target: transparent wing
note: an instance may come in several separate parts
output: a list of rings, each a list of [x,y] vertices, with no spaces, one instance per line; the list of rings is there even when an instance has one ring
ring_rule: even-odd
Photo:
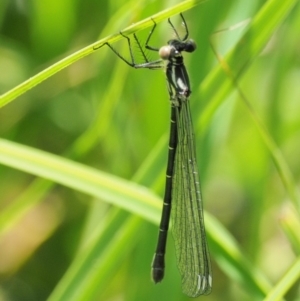
[[[189,106],[188,99],[180,100],[181,106],[177,108],[177,115],[178,143],[175,158],[175,166],[173,178],[172,207],[172,227],[178,267],[181,275],[183,292],[191,297],[196,297],[202,294],[210,294],[212,282],[209,254],[206,239],[203,214],[203,207],[201,197],[198,170],[196,159],[194,136],[190,110]]]

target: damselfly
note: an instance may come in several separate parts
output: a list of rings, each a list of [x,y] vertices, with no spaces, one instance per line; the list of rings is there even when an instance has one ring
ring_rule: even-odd
[[[189,78],[183,60],[182,52],[193,52],[196,48],[196,44],[192,39],[188,39],[189,32],[184,17],[180,14],[186,32],[182,39],[170,20],[168,21],[172,28],[176,38],[168,41],[167,45],[160,48],[149,46],[149,42],[156,27],[155,20],[145,45],[146,49],[159,52],[160,60],[150,61],[135,34],[133,36],[143,57],[146,62],[140,64],[135,62],[130,38],[122,34],[127,40],[131,58],[131,62],[119,54],[111,45],[107,44],[116,54],[120,58],[130,66],[136,68],[160,69],[165,67],[167,83],[171,105],[171,119],[169,145],[164,201],[157,245],[152,265],[152,277],[155,283],[159,282],[164,278],[166,243],[170,217],[172,211],[172,229],[175,245],[177,264],[181,275],[183,292],[191,297],[196,297],[202,294],[209,294],[212,286],[212,274],[204,224],[203,209],[201,196],[194,137],[189,101],[189,97],[191,93]]]

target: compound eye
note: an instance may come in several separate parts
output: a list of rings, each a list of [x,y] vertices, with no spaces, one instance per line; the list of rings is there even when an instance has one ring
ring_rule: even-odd
[[[196,42],[195,44],[194,40],[190,39],[186,41],[185,44],[185,49],[183,49],[187,52],[193,52],[197,47]]]
[[[168,45],[166,46],[164,46],[159,49],[159,55],[163,60],[167,60],[171,57],[175,55],[174,54],[175,49],[172,47]]]

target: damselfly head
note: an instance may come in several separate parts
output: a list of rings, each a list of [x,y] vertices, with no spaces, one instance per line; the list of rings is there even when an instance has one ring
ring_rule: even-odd
[[[197,46],[195,42],[193,41],[195,40],[190,39],[186,41],[185,42],[185,47],[184,51],[189,52],[194,52],[192,51],[196,50]]]

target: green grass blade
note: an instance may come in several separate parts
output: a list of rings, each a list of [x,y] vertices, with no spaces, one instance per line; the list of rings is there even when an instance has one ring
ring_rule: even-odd
[[[158,221],[160,199],[149,190],[136,184],[105,173],[72,161],[35,149],[0,139],[0,162],[6,165],[53,181],[77,190],[108,201],[115,205],[145,217],[150,221],[154,222]]]
[[[280,223],[293,248],[294,249],[296,254],[300,254],[300,235],[299,231],[300,227],[300,220],[298,212],[296,211],[294,207],[290,204],[284,208],[283,212],[280,217]]]
[[[114,272],[121,264],[131,250],[138,238],[138,234],[137,229],[140,227],[141,219],[137,217],[129,217],[128,214],[120,210],[113,210],[107,215],[98,228],[94,232],[94,238],[88,245],[84,247],[76,257],[65,275],[47,300],[49,301],[86,300],[91,300],[96,293],[105,291],[106,286],[113,280]],[[120,255],[120,248],[122,251]]]
[[[298,2],[297,0],[289,0],[285,1],[275,0],[267,1],[263,7],[252,20],[246,32],[235,47],[230,52],[225,58],[225,60],[237,78],[247,71],[250,65],[263,49],[276,29],[286,17],[287,15]],[[216,66],[205,79],[201,84],[198,92],[201,100],[201,106],[205,108],[200,119],[198,121],[197,128],[201,129],[206,128],[216,110],[230,93],[234,92],[235,88],[232,84],[232,80],[225,74],[221,66]],[[198,104],[198,108],[200,111],[200,104]]]
[[[254,18],[250,28],[246,32],[237,46],[227,56],[225,60],[220,58],[221,66],[232,83],[231,89],[235,87],[238,91],[261,135],[273,158],[275,164],[288,193],[291,199],[297,208],[300,208],[300,196],[291,172],[281,152],[272,138],[268,131],[259,118],[244,94],[239,87],[237,79],[244,72],[248,62],[246,61],[243,62],[242,58],[247,57],[248,59],[253,58],[261,51],[265,42],[265,38],[269,37],[275,26],[277,26],[279,21],[283,20],[296,3],[296,1],[290,1],[288,6],[286,2],[282,5],[280,5],[275,1],[269,1],[258,15]],[[249,41],[250,43],[246,45],[245,41]],[[263,27],[263,31],[259,29]]]
[[[209,238],[213,241],[212,246],[212,252],[223,269],[231,278],[243,283],[248,290],[256,296],[265,294],[269,287],[268,281],[253,269],[248,269],[249,265],[247,260],[238,245],[232,246],[232,238],[230,234],[226,235],[220,230],[223,228],[215,227],[215,222],[210,223],[210,219],[208,216],[207,221],[207,229]],[[295,1],[268,1],[263,11],[257,15],[256,21],[250,26],[249,31],[252,34],[251,39],[245,39],[243,46],[241,43],[235,48],[234,52],[239,53],[239,46],[249,51],[242,51],[237,61],[238,65],[231,66],[238,76],[248,68],[251,62],[257,55],[270,37],[272,33],[284,18],[284,14],[294,5]],[[197,112],[202,112],[201,118],[197,120],[198,129],[201,125],[201,131],[206,131],[214,113],[227,95],[235,90],[221,68],[217,67],[222,76],[220,81],[218,76],[209,75],[200,88],[201,97],[206,108],[202,111],[202,108],[197,110],[195,101],[193,107]],[[151,159],[147,164],[143,165],[139,172],[139,177],[142,183],[149,183],[148,187],[156,186],[155,180],[160,174],[164,173],[164,164],[159,164],[162,160],[165,149],[162,141],[153,151]],[[122,205],[124,198],[120,196],[119,191],[115,192],[113,187],[109,194],[104,187],[102,192],[94,193],[94,186],[88,184],[85,188],[79,187],[82,191],[109,200],[110,197],[118,199],[120,197],[119,201],[113,203],[118,206]],[[34,172],[37,174],[53,178],[58,183],[64,183],[68,182],[66,178],[59,178],[59,170],[47,171],[44,169],[54,167],[45,165],[49,157],[45,154],[43,165],[40,166],[45,171],[40,171],[38,167]],[[20,154],[4,154],[5,158],[2,153],[2,158],[5,165],[10,159],[10,166],[20,167],[24,168],[23,163],[17,160],[14,162],[16,155],[22,162],[21,154],[24,150],[22,146],[16,152]],[[155,196],[155,202],[144,206],[144,210],[148,210],[151,206],[154,213],[144,217],[157,223],[160,213],[160,206],[154,204],[159,202]],[[144,202],[143,199],[139,200],[139,192],[140,188],[130,182],[124,183],[129,186],[134,196],[137,192],[136,199],[132,202]],[[137,210],[131,207],[133,205],[125,204],[126,208],[132,212],[140,212],[141,215],[147,214],[147,211]],[[26,166],[26,170],[33,170],[29,166],[34,160],[35,152],[33,152]],[[115,240],[115,245],[109,245],[108,250],[116,252],[120,246]],[[70,187],[78,188],[76,184],[81,180],[80,176],[77,180],[73,179],[68,179],[73,182]],[[113,179],[112,186],[124,185],[119,183],[118,179]],[[128,239],[134,239],[134,231],[129,231]],[[90,294],[83,287],[80,295]],[[105,175],[104,175],[103,183],[111,180],[110,175],[107,180]],[[98,254],[102,259],[106,258],[102,251]],[[138,224],[133,224],[127,227],[139,228]],[[80,172],[89,173],[85,168],[80,168]],[[132,195],[129,193],[127,202],[130,203]],[[58,160],[58,164],[64,166],[65,162]],[[75,166],[67,167],[71,170],[78,165],[76,163]],[[92,172],[91,175],[95,176],[99,172]],[[75,282],[76,273],[72,273]],[[67,284],[63,290],[69,289]],[[110,260],[107,264],[114,265]],[[73,177],[68,172],[67,177]],[[85,142],[80,145],[85,147]],[[71,287],[72,280],[68,283]],[[102,189],[101,183],[98,189]],[[94,275],[96,279],[100,275]],[[17,95],[10,95],[15,98]],[[152,162],[158,165],[151,165]],[[259,28],[264,29],[259,32]],[[231,59],[235,62],[235,57]],[[120,256],[114,252],[115,256]],[[41,156],[38,152],[37,157]],[[103,261],[104,266],[107,263]],[[9,160],[6,156],[10,156]],[[88,179],[93,181],[91,177]],[[135,181],[139,181],[136,177]],[[211,100],[212,105],[209,104]]]
[[[273,288],[263,300],[266,301],[280,301],[286,293],[291,287],[291,286],[295,284],[298,280],[300,276],[300,258],[298,258],[293,264],[283,277],[280,280]]]
[[[7,104],[30,89],[42,82],[53,75],[79,60],[91,54],[108,42],[111,44],[119,40],[124,38],[118,33],[104,38],[78,51],[56,63],[9,91],[0,96],[0,108]],[[187,10],[208,0],[186,0],[170,8],[151,16],[124,29],[122,32],[126,35],[132,34],[136,32],[147,28],[153,26],[153,18],[157,23],[174,15]]]

